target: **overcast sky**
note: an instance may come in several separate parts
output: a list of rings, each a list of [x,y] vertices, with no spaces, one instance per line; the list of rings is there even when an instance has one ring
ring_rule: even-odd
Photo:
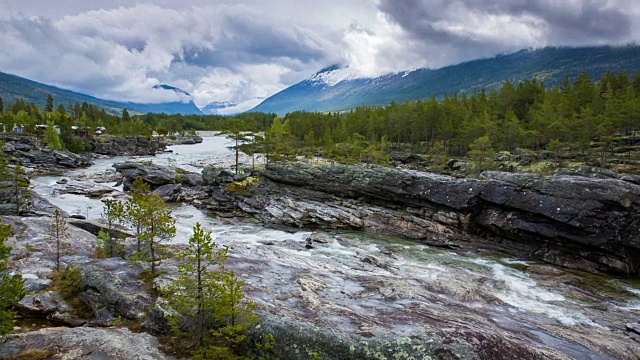
[[[191,93],[200,107],[215,101],[240,103],[231,111],[242,111],[255,106],[262,99],[308,77],[322,68],[337,63],[347,65],[363,77],[422,67],[436,68],[476,58],[551,45],[587,45],[636,43],[640,36],[640,1],[633,0],[270,0],[227,1],[223,0],[64,0],[0,0],[0,70],[42,82],[108,99],[139,102],[175,101],[180,96],[170,91],[153,89],[154,85],[167,84],[179,87]]]

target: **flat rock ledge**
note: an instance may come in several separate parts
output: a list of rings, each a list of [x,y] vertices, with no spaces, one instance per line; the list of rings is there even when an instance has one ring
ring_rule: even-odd
[[[576,176],[541,176],[529,174],[486,172],[478,179],[461,179],[429,173],[379,167],[371,168],[339,164],[320,165],[273,163],[268,166],[263,175],[268,181],[261,184],[240,205],[252,211],[266,210],[275,218],[296,217],[296,223],[302,225],[312,224],[329,213],[335,214],[343,211],[354,228],[362,228],[384,233],[398,234],[438,245],[453,243],[482,247],[493,247],[517,255],[565,266],[595,271],[609,271],[635,275],[640,272],[640,185],[614,178],[601,179]],[[268,182],[275,183],[279,186],[269,186]]]
[[[0,358],[4,359],[14,357],[22,359],[39,358],[71,359],[84,360],[113,359],[146,360],[153,360],[174,359],[160,352],[156,338],[146,333],[134,333],[125,328],[102,328],[78,327],[76,328],[48,328],[21,334],[9,336],[7,342],[0,346]],[[35,354],[47,354],[47,357],[36,357]]]

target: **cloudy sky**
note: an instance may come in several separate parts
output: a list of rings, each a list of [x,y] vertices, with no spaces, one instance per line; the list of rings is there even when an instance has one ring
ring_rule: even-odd
[[[351,70],[364,77],[422,67],[436,68],[476,58],[551,45],[625,44],[638,42],[640,35],[640,2],[635,0],[269,0],[228,1],[224,0],[64,0],[0,0],[0,71],[107,99],[138,102],[159,102],[180,100],[179,95],[171,91],[152,89],[155,84],[170,84],[190,92],[200,108],[211,102],[232,102],[240,104],[228,111],[242,111],[255,106],[262,99],[308,77],[322,68],[335,63],[349,65]]]

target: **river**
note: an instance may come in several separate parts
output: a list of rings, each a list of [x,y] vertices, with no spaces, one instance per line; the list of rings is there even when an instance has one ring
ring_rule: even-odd
[[[311,249],[305,247],[309,231],[287,232],[210,217],[189,204],[171,204],[177,223],[176,243],[186,243],[196,222],[201,222],[218,244],[230,246],[231,264],[246,281],[250,296],[264,307],[345,333],[365,333],[383,330],[398,337],[411,337],[431,331],[434,317],[445,326],[466,326],[471,330],[509,337],[518,343],[552,349],[576,359],[610,359],[614,353],[604,351],[604,343],[608,337],[621,346],[635,346],[624,341],[624,323],[635,321],[640,317],[640,286],[632,281],[605,276],[588,274],[490,253],[457,253],[398,238],[380,237],[358,232],[316,233],[323,241]],[[229,141],[221,137],[204,137],[203,143],[195,145],[180,145],[169,147],[173,152],[134,160],[150,160],[161,165],[176,166],[191,171],[200,171],[203,164],[229,164],[233,157]],[[61,176],[44,176],[32,179],[32,190],[68,212],[98,218],[102,212],[102,201],[78,195],[60,194],[56,191]],[[71,171],[63,177],[70,178],[101,173],[112,169],[111,165],[126,158],[97,159],[91,168]],[[588,335],[597,340],[588,341],[583,339]]]

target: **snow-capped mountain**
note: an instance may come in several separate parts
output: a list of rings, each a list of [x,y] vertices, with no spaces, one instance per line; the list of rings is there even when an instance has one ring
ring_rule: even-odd
[[[358,77],[358,73],[348,66],[342,66],[336,64],[321,70],[308,79],[309,82],[319,85],[334,86],[341,82],[346,80],[357,79]]]
[[[276,113],[282,115],[295,111],[316,111],[325,112],[349,110],[361,106],[380,106],[395,102],[404,102],[463,93],[470,93],[484,89],[496,88],[506,80],[520,81],[535,78],[549,86],[557,84],[568,76],[572,78],[585,71],[595,78],[600,78],[606,71],[619,72],[626,71],[633,75],[640,70],[640,46],[608,47],[597,47],[569,48],[547,48],[535,50],[524,50],[508,55],[502,55],[492,58],[471,61],[435,70],[427,69],[419,69],[388,74],[373,78],[358,77],[357,72],[347,66],[330,66],[313,75],[309,78],[282,91],[268,98],[250,111],[256,111]]]

